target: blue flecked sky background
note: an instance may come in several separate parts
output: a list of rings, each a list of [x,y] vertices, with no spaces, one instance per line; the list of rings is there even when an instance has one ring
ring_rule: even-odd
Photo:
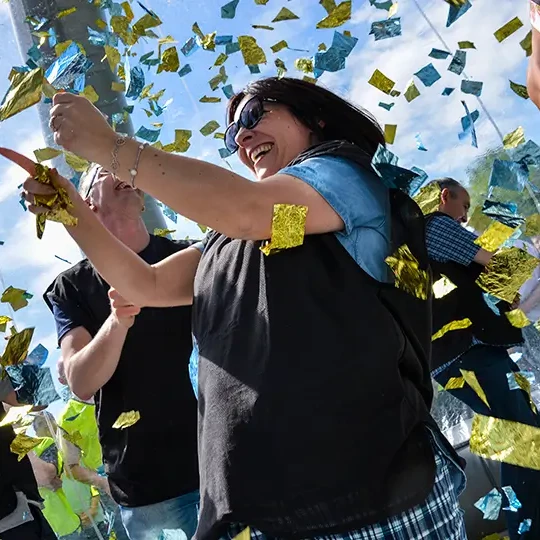
[[[496,10],[491,0],[472,0],[473,7],[450,28],[445,27],[449,6],[441,0],[400,0],[397,16],[401,17],[402,36],[376,42],[369,33],[372,22],[386,19],[387,13],[372,6],[368,0],[352,0],[352,19],[336,30],[348,30],[359,40],[342,71],[322,74],[319,83],[372,112],[381,123],[398,125],[395,144],[390,147],[400,158],[400,165],[421,167],[431,178],[450,176],[467,181],[466,171],[471,162],[500,143],[497,132],[482,110],[476,126],[480,148],[472,148],[469,138],[458,140],[464,110],[460,100],[465,99],[471,111],[480,107],[476,97],[460,93],[462,77],[447,70],[450,60],[437,60],[427,57],[432,48],[456,50],[458,41],[473,41],[477,49],[467,51],[466,76],[484,84],[481,100],[503,135],[522,125],[527,138],[539,142],[539,112],[532,103],[519,97],[510,90],[509,80],[525,85],[527,59],[519,43],[529,31],[528,4],[525,0],[498,0]],[[321,42],[330,47],[334,30],[317,30],[316,23],[327,15],[317,0],[268,0],[267,5],[256,5],[254,0],[239,0],[235,19],[221,19],[221,0],[149,0],[144,4],[158,14],[163,24],[155,30],[161,37],[171,35],[177,42],[178,49],[192,36],[191,25],[197,21],[205,34],[216,30],[218,35],[253,35],[266,52],[268,63],[261,66],[261,75],[251,75],[240,53],[232,54],[225,63],[229,82],[236,91],[256,77],[276,74],[274,59],[279,58],[285,62],[291,76],[303,76],[294,67],[294,59],[313,56]],[[57,274],[70,266],[54,255],[75,263],[82,255],[60,225],[48,222],[43,240],[36,239],[34,217],[20,207],[17,187],[25,177],[24,173],[5,161],[0,161],[0,241],[0,286],[2,290],[10,284],[35,294],[29,306],[15,313],[17,328],[36,326],[32,348],[41,342],[50,352],[47,364],[56,376],[57,347],[54,323],[41,298],[42,292]],[[144,68],[148,83],[155,82],[154,90],[167,88],[161,103],[172,101],[162,116],[148,120],[138,100],[132,117],[135,129],[143,125],[152,129],[150,122],[164,122],[160,140],[165,144],[174,140],[174,129],[192,129],[193,135],[188,155],[231,167],[239,173],[249,174],[234,156],[223,162],[217,153],[223,141],[201,136],[198,130],[210,120],[217,120],[223,132],[226,99],[221,90],[211,91],[208,82],[219,70],[211,67],[224,47],[216,47],[216,53],[200,49],[188,58],[180,57],[180,68],[188,62],[194,71],[181,79],[176,73],[157,74]],[[29,109],[0,124],[0,143],[31,157],[34,150],[45,146],[36,110]],[[431,61],[443,77],[428,89],[416,78],[421,96],[409,104],[403,96],[393,99],[366,83],[376,68],[396,82],[396,89],[404,90],[412,75]],[[7,78],[12,66],[24,64],[15,40],[8,3],[0,5],[0,30],[3,39],[0,54],[0,95],[4,94],[10,84]],[[517,15],[525,25],[501,44],[496,40],[493,32]],[[198,236],[198,227],[179,216],[177,224],[167,221],[177,237]],[[283,6],[300,16],[298,20],[270,23]],[[306,52],[283,50],[274,55],[269,47],[283,39],[292,47]],[[149,40],[136,49],[142,54],[158,49],[155,41]],[[203,95],[223,97],[220,104],[205,104],[198,102]],[[415,136],[419,133],[428,152],[417,150]],[[378,107],[379,101],[396,103],[390,112]],[[273,25],[274,31],[252,29],[253,24]],[[446,86],[457,90],[449,98],[440,95]],[[145,13],[137,4],[132,3],[136,19]],[[7,304],[0,304],[0,314],[12,315]],[[421,14],[418,7],[422,9],[439,36]]]

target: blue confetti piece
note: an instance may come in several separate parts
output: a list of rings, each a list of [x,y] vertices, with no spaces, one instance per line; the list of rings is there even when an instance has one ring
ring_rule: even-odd
[[[102,47],[107,44],[107,41],[105,36],[104,33],[98,31],[91,28],[92,27],[87,27],[88,38],[89,42],[96,46],[101,47]]]
[[[109,12],[111,16],[122,16],[124,15],[122,6],[118,3],[117,3],[112,2],[110,9],[109,7]]]
[[[423,171],[417,168],[417,172],[397,166],[398,161],[398,157],[389,150],[380,144],[371,162],[372,167],[387,187],[400,189],[408,193],[413,189],[413,185],[417,184]],[[420,181],[423,182],[424,178]]]
[[[187,64],[181,68],[178,73],[180,77],[182,77],[192,72],[192,69],[190,65],[188,64]]]
[[[134,110],[134,106],[132,105],[128,106],[126,106],[122,109],[128,114],[132,114]]]
[[[261,72],[259,67],[256,63],[255,65],[248,65],[249,70],[251,74],[260,74],[260,72]]]
[[[500,310],[497,304],[501,301],[499,299],[487,293],[483,293],[483,297],[484,301],[487,305],[497,316],[501,316]]]
[[[521,389],[515,378],[516,372],[507,373],[507,378],[510,391],[511,390],[517,390]],[[533,372],[529,371],[520,371],[519,373],[525,377],[529,382],[532,387],[536,382],[535,377]],[[521,508],[521,505],[518,507],[516,508]],[[510,496],[508,496],[508,497],[510,501]],[[503,487],[504,491],[506,488]],[[509,490],[513,488],[508,488]]]
[[[402,35],[401,18],[397,17],[398,18],[385,19],[385,20],[373,22],[371,26],[370,35],[374,35],[375,42],[376,41],[392,38]]]
[[[489,187],[492,188],[497,186],[506,189],[520,192],[525,189],[525,185],[529,177],[528,165],[522,163],[511,161],[497,159],[494,161],[489,182]]]
[[[73,84],[73,91],[76,93],[81,93],[84,91],[86,79],[86,75],[84,73],[75,79],[75,80]]]
[[[435,59],[445,59],[452,54],[450,52],[434,48],[433,48],[429,55],[431,57]]]
[[[70,178],[70,182],[74,185],[77,190],[79,189],[80,177],[81,179],[82,174],[81,172],[77,172],[74,176]]]
[[[61,261],[71,265],[72,263],[66,259],[63,258],[57,255],[53,255],[56,256],[54,257]]]
[[[459,134],[458,136],[460,140],[464,139],[470,132],[471,136],[471,143],[473,147],[478,148],[477,136],[474,124],[474,118],[471,114],[467,105],[465,101],[462,101],[462,105],[464,106],[466,112],[467,120],[468,118],[467,125],[467,129],[464,128],[464,132]],[[464,123],[462,118],[462,125]]]
[[[226,4],[221,7],[221,18],[228,19],[232,19],[235,17],[236,13],[236,9],[238,5],[239,1],[240,0],[232,0]]]
[[[231,99],[234,95],[233,86],[230,84],[227,85],[222,87],[222,90],[225,96],[229,99]]]
[[[27,211],[26,200],[21,197],[19,201],[19,204],[23,207],[24,211]]]
[[[518,534],[523,534],[529,531],[531,527],[532,523],[532,519],[528,518],[528,519],[523,520],[520,524],[518,528]]]
[[[79,76],[85,73],[91,68],[93,64],[82,52],[76,43],[72,43],[66,49],[61,56],[56,59],[46,71],[46,77],[50,84],[59,89],[68,89]]]
[[[484,201],[482,211],[485,215],[502,223],[512,228],[516,228],[525,222],[525,218],[518,214],[518,208],[516,203],[504,203],[488,199]]]
[[[125,75],[126,97],[128,98],[135,99],[139,97],[145,85],[145,77],[144,72],[140,66],[136,66],[132,68],[129,68],[129,64],[127,61],[125,64]]]
[[[331,47],[325,53],[316,53],[314,57],[314,74],[316,78],[320,77],[324,71],[331,72],[336,72],[345,68],[345,57],[341,56],[338,50]]]
[[[395,104],[396,103],[392,103],[388,104],[383,102],[379,102],[378,106],[385,109],[385,110],[390,111],[393,107]]]
[[[421,135],[419,133],[415,135],[417,149],[421,151],[428,151],[426,147],[424,145],[421,139]]]
[[[153,66],[159,64],[160,60],[157,58],[153,59],[151,58],[155,51],[151,51],[151,52],[145,54],[141,56],[139,62],[145,65],[149,66]]]
[[[4,241],[0,240],[0,246],[2,246],[6,243]]]
[[[461,6],[455,6],[451,4],[449,7],[449,11],[446,26],[448,28],[453,24],[470,9],[472,5],[469,0],[465,0],[467,1]]]
[[[528,165],[533,165],[540,166],[540,147],[536,143],[530,140],[516,148],[511,150],[510,155],[513,161],[523,162]]]
[[[379,144],[376,152],[372,160],[372,165],[374,166],[380,164],[386,164],[397,165],[399,158],[393,153],[385,147]]]
[[[34,61],[34,62],[38,63],[42,60],[43,56],[42,52],[38,49],[38,48],[35,43],[27,52],[28,57]]]
[[[467,55],[466,51],[462,50],[457,50],[454,55],[453,59],[448,68],[448,70],[458,75],[462,74],[465,68]]]
[[[236,53],[240,51],[240,46],[239,42],[233,42],[231,43],[227,43],[226,46],[225,52],[228,56],[229,55]]]
[[[347,36],[335,30],[333,37],[332,44],[330,48],[336,49],[341,57],[347,58],[350,54],[358,42],[357,38],[351,36]]]
[[[42,344],[38,344],[33,350],[27,357],[26,362],[33,365],[40,367],[45,363],[49,355],[49,351]]]
[[[434,66],[431,63],[426,66],[414,74],[421,80],[421,81],[426,87],[430,87],[441,78],[441,76]]]
[[[470,115],[471,116],[467,115],[461,118],[461,123],[463,131],[466,132],[470,129],[471,121],[471,119],[474,124],[478,119],[480,115],[480,114],[478,110],[474,110]]]
[[[375,7],[375,8],[380,9],[387,11],[389,11],[393,4],[393,1],[391,0],[377,1],[379,0],[369,0],[370,4]]]
[[[483,513],[483,519],[489,520],[496,521],[499,516],[502,503],[502,496],[495,487],[488,494],[478,500],[474,505],[478,509]]]
[[[165,216],[175,223],[177,223],[178,217],[177,213],[169,207],[165,205],[163,207],[163,212]]]
[[[143,5],[139,0],[137,0],[138,5],[148,14],[153,17],[159,20],[159,18],[156,13],[151,10]]]
[[[446,87],[443,91],[442,94],[444,96],[449,96],[454,92],[455,88]]]
[[[408,190],[408,194],[412,197],[422,186],[426,182],[428,178],[428,174],[423,170],[415,166],[411,167],[411,171],[418,175],[416,179],[413,180],[409,186]]]
[[[10,366],[6,368],[8,375],[17,394],[19,402],[23,404],[31,404],[37,406],[47,406],[61,398],[56,392],[54,382],[49,368],[45,368],[27,363],[23,363],[16,366]]]
[[[159,138],[160,133],[162,129],[152,130],[147,128],[142,125],[135,134],[135,136],[140,138],[151,143],[155,143]]]
[[[461,84],[461,91],[466,94],[471,94],[480,97],[482,93],[483,86],[483,82],[477,81],[463,80]]]
[[[232,43],[233,37],[232,35],[218,35],[220,36],[216,36],[215,41],[216,46],[220,46],[225,45]]]
[[[232,154],[228,149],[224,148],[220,148],[219,151],[220,157],[223,159],[230,157]]]
[[[157,102],[152,100],[153,101],[149,101],[150,108],[154,115],[158,117],[162,115],[165,109],[165,107],[160,106]]]
[[[185,44],[181,47],[181,51],[184,56],[188,57],[194,53],[199,47],[199,46],[195,37],[191,37],[191,38],[187,40]]]

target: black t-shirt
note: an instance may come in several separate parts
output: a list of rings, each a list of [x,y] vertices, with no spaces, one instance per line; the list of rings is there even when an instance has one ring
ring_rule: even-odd
[[[140,506],[160,502],[198,489],[199,482],[197,452],[197,403],[189,380],[188,363],[192,348],[191,327],[191,307],[143,308],[129,332],[115,373],[96,395],[96,412],[105,465],[114,499],[123,506]],[[109,286],[86,259],[59,275],[44,294],[44,298],[55,317],[59,342],[70,329],[82,326],[94,337],[110,313]],[[166,238],[151,236],[150,243],[139,255],[148,263],[154,264],[175,253],[192,245],[190,241],[172,241]],[[139,410],[141,419],[128,429],[111,429],[121,412]]]

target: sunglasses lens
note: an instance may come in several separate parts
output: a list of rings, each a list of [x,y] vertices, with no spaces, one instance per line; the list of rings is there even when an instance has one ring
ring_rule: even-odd
[[[237,123],[232,123],[227,129],[225,133],[224,142],[225,142],[225,146],[229,152],[235,152],[238,150],[238,146],[235,140],[239,130]]]
[[[240,115],[240,121],[241,125],[247,129],[251,129],[256,126],[262,117],[263,113],[263,105],[259,99],[251,99],[245,106]]]

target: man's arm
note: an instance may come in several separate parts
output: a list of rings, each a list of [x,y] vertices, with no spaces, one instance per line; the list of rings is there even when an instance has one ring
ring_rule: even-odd
[[[67,382],[73,393],[83,400],[88,400],[109,381],[117,367],[129,328],[126,324],[125,325],[112,313],[107,319],[93,339],[88,331],[83,327],[77,327],[67,332],[61,339],[60,343]]]
[[[520,302],[519,308],[526,314],[536,307],[540,304],[540,282],[537,282],[536,286],[526,298]]]
[[[487,266],[494,254],[494,253],[488,251],[483,248],[480,248],[475,256],[473,260],[475,262],[484,266]]]
[[[32,450],[28,454],[37,483],[39,487],[43,487],[55,491],[62,487],[62,482],[57,473],[56,467],[52,463],[48,463],[39,458]]]

